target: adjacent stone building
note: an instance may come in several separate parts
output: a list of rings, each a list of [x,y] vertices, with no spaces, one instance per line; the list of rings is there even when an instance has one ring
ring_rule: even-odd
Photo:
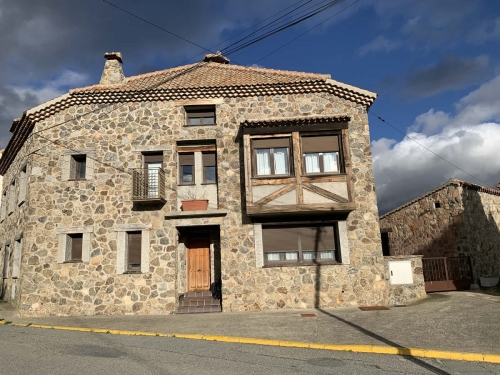
[[[400,304],[424,296],[420,257],[411,257],[411,282],[390,286],[387,262],[382,255],[371,157],[367,110],[376,98],[376,94],[333,80],[327,75],[234,66],[221,54],[207,55],[200,63],[124,78],[120,53],[108,53],[100,84],[72,90],[67,94],[29,110],[12,124],[12,137],[0,162],[0,172],[4,177],[0,232],[0,261],[3,266],[2,295],[24,316],[126,314],[167,314],[173,312],[200,312]]]
[[[382,238],[386,255],[421,255],[425,257],[443,257],[470,256],[472,265],[474,282],[479,283],[479,277],[500,277],[500,190],[488,188],[456,179],[450,179],[448,182],[401,206],[385,214],[380,217],[380,225],[382,232]]]

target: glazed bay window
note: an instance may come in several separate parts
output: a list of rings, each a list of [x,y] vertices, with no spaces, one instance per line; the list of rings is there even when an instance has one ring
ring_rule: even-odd
[[[337,241],[337,231],[336,224],[328,225],[308,225],[262,226],[262,237],[264,257],[264,264],[270,266],[276,265],[276,266],[300,264],[333,263],[339,262],[339,255]]]
[[[254,176],[259,177],[286,176],[290,175],[290,138],[286,137],[281,138],[274,138],[256,139],[252,140],[253,155],[254,163]]]
[[[302,146],[304,170],[306,174],[320,174],[341,173],[339,139],[339,135],[329,135],[327,136],[306,136],[302,137]]]
[[[216,121],[215,114],[215,105],[205,105],[201,106],[185,106],[186,116],[186,125],[192,126],[201,125],[215,125]]]
[[[195,163],[194,152],[189,152],[187,153],[179,153],[179,184],[184,185],[188,185],[195,184],[195,168],[194,170]]]

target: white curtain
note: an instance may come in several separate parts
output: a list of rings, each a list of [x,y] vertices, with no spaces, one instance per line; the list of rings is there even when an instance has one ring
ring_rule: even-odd
[[[320,172],[319,153],[309,153],[305,155],[306,173],[318,173]]]
[[[306,260],[314,260],[315,258],[315,252],[304,252],[302,253],[303,255],[303,259]]]
[[[149,163],[147,164],[148,170],[148,196],[151,197],[157,197],[159,193],[159,170],[162,166],[161,162],[157,163]]]
[[[323,251],[319,254],[321,255],[321,259],[334,259],[334,252],[332,251]]]
[[[270,261],[279,261],[280,259],[280,254],[278,253],[267,253],[267,260]]]
[[[256,151],[257,167],[257,175],[260,176],[265,175],[269,175],[271,174],[270,163],[270,149],[257,149]]]
[[[288,167],[287,148],[275,148],[274,151],[274,166],[275,174],[278,175],[284,175],[288,174]]]
[[[333,152],[329,153],[323,153],[324,172],[338,172],[338,153],[336,152]]]
[[[298,253],[296,252],[286,252],[285,255],[285,260],[298,260]]]

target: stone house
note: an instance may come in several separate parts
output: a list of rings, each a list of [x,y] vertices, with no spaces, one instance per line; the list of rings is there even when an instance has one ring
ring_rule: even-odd
[[[5,179],[0,222],[0,261],[3,266],[2,298],[15,305],[22,316],[148,314],[374,305],[397,303],[424,297],[420,257],[408,257],[414,277],[403,285],[390,285],[387,260],[382,256],[369,138],[367,110],[376,98],[374,93],[332,80],[329,75],[234,66],[221,54],[207,55],[200,63],[124,78],[121,53],[108,53],[100,84],[72,90],[67,94],[29,110],[12,124],[12,137],[0,162],[0,172]],[[205,207],[192,209],[189,205],[205,203]]]
[[[425,257],[445,257],[470,256],[474,282],[478,283],[479,277],[495,277],[500,275],[500,190],[485,187],[456,179],[450,179],[446,183],[399,207],[379,217],[382,234],[383,250],[385,255],[421,255]]]

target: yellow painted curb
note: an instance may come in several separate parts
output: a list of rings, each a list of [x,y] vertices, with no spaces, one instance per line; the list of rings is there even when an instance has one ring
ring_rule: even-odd
[[[217,335],[191,334],[165,334],[152,332],[94,328],[42,325],[26,323],[8,323],[4,320],[0,319],[0,325],[7,325],[19,327],[31,327],[35,328],[97,333],[104,333],[117,335],[146,336],[167,337],[211,341],[272,346],[303,348],[337,351],[347,351],[361,353],[366,353],[396,355],[453,360],[495,363],[500,363],[500,354],[456,352],[448,351],[431,350],[415,348],[380,346],[374,345],[354,345],[328,344],[267,339]]]

